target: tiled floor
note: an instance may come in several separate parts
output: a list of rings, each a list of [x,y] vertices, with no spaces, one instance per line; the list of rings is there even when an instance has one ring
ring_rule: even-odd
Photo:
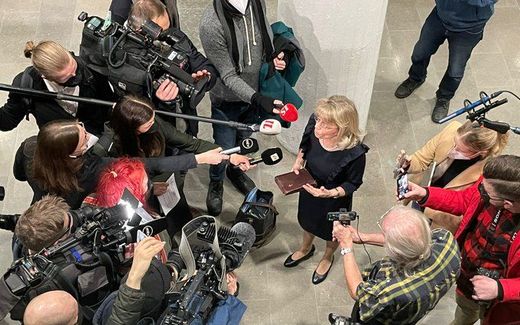
[[[355,198],[354,208],[361,216],[360,231],[376,231],[375,222],[383,212],[393,204],[394,180],[390,177],[395,154],[402,148],[411,152],[442,128],[429,121],[436,88],[447,64],[447,46],[443,46],[432,60],[427,82],[409,98],[400,101],[393,96],[396,85],[405,78],[410,62],[409,58],[423,22],[433,6],[432,0],[390,0],[388,9],[367,130],[366,142],[370,147],[364,183]],[[287,153],[283,163],[270,167],[260,166],[250,173],[260,188],[273,190],[276,195],[275,202],[280,213],[276,236],[269,245],[251,253],[238,273],[242,283],[241,298],[249,306],[242,324],[297,324],[301,325],[325,324],[328,312],[348,313],[353,303],[346,293],[340,262],[335,264],[328,279],[318,286],[311,285],[311,275],[324,248],[323,243],[317,243],[317,256],[293,269],[286,269],[281,265],[286,256],[298,246],[301,234],[296,219],[297,196],[282,197],[274,185],[273,176],[289,170],[294,157]],[[27,0],[23,1],[1,0],[0,5],[0,82],[10,83],[13,77],[30,63],[21,53],[26,40],[54,39],[77,52],[82,26],[75,18],[82,10],[104,16],[109,0]],[[491,92],[503,89],[508,89],[520,94],[520,8],[518,0],[502,0],[497,4],[495,14],[486,28],[484,39],[475,50],[460,88],[451,105],[453,110],[461,105],[464,98],[477,99],[479,91]],[[33,123],[23,121],[15,131],[0,133],[0,185],[5,185],[7,194],[5,201],[0,203],[0,213],[18,213],[27,208],[31,196],[29,187],[13,179],[11,169],[14,153],[20,142],[37,132]],[[180,0],[181,24],[198,47],[197,26],[203,9],[210,0]],[[206,167],[189,173],[187,196],[194,206],[203,209],[208,179]],[[454,306],[454,294],[452,290],[420,324],[448,324],[452,317]],[[243,198],[226,183],[224,212],[221,218],[224,222],[231,222]],[[490,117],[503,120],[518,126],[520,121],[515,111],[520,105],[519,101],[509,97],[510,103],[493,111]],[[3,271],[10,263],[10,234],[0,230],[0,264]],[[512,135],[506,152],[520,154],[520,136]],[[361,248],[356,248],[356,258],[361,265],[368,263],[368,258]],[[276,15],[276,0],[267,0],[272,21]],[[381,256],[382,249],[368,247],[372,260]],[[261,145],[276,145],[276,138],[261,137]],[[211,139],[210,127],[202,126],[202,138]],[[208,114],[208,99],[201,104],[202,114]],[[6,93],[0,93],[0,102],[4,102]]]

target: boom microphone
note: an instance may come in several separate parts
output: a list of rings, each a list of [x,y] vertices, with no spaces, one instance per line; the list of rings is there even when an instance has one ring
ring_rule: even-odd
[[[489,97],[481,92],[481,98],[475,102],[471,102],[466,105],[462,108],[448,115],[444,118],[438,121],[440,122],[437,123],[441,124],[469,111],[480,105],[484,104],[494,98],[502,94],[502,91],[497,91],[499,92],[492,93]]]
[[[281,133],[281,126],[280,122],[274,119],[267,119],[263,121],[262,121],[260,125],[256,124],[252,127],[253,132],[259,132],[263,134],[270,135],[276,135]]]
[[[277,147],[273,148],[269,148],[262,152],[261,156],[251,159],[250,162],[251,165],[255,165],[260,163],[262,162],[266,164],[267,165],[274,165],[281,161],[283,157],[283,154],[281,149]]]
[[[247,139],[243,139],[240,143],[239,146],[225,150],[221,151],[220,154],[226,155],[235,154],[233,153],[247,154],[257,152],[259,149],[258,142],[256,139],[250,138],[245,138]]]
[[[232,258],[227,257],[226,262],[228,269],[235,269],[239,267],[242,263],[255,241],[256,237],[256,233],[253,227],[249,224],[245,222],[239,222],[232,227],[230,231],[234,231],[237,235],[238,239],[242,242],[242,248],[240,252],[236,251],[226,251],[226,254],[235,254],[235,256]],[[232,261],[236,263],[229,263]]]

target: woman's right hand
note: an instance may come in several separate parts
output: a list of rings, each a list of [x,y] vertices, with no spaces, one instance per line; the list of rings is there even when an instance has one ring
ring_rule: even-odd
[[[303,159],[299,158],[297,158],[294,163],[291,169],[291,171],[295,173],[297,175],[299,174],[299,170],[302,169],[303,169],[304,163],[305,161]]]
[[[198,164],[205,164],[216,165],[220,163],[224,160],[228,160],[229,159],[229,155],[225,155],[220,153],[223,149],[220,147],[205,152],[200,154],[195,155],[196,160]]]

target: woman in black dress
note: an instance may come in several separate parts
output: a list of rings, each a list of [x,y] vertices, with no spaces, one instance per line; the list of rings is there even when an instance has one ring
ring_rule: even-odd
[[[358,125],[358,114],[353,102],[343,96],[333,96],[327,99],[323,99],[318,102],[316,110],[309,120],[302,138],[298,155],[292,169],[297,175],[299,170],[305,167],[317,182],[317,188],[307,184],[300,193],[298,208],[298,221],[303,230],[303,241],[299,249],[288,257],[284,263],[285,267],[292,267],[311,257],[316,249],[313,243],[315,235],[326,241],[326,248],[323,256],[313,274],[312,281],[315,285],[325,280],[333,262],[333,255],[338,245],[332,241],[332,231],[333,223],[327,220],[327,212],[337,212],[342,208],[351,211],[353,194],[362,183],[366,160],[365,155],[369,148],[360,142],[362,134]]]

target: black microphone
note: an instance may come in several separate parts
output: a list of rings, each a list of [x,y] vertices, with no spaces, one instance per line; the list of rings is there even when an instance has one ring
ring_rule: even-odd
[[[250,162],[251,165],[255,165],[260,163],[262,162],[266,164],[267,165],[274,165],[281,161],[283,157],[283,154],[281,149],[277,147],[273,148],[269,148],[262,152],[261,156],[251,159]]]
[[[239,146],[225,150],[221,151],[220,154],[228,155],[236,153],[245,154],[253,153],[258,151],[259,149],[258,142],[256,139],[250,138],[245,138],[247,139],[243,139],[240,143]]]
[[[159,218],[154,220],[140,225],[132,228],[127,231],[125,231],[126,241],[125,243],[133,243],[137,241],[137,234],[139,230],[144,233],[148,237],[153,236],[168,228],[167,227],[167,223],[166,218]]]
[[[228,270],[232,270],[238,268],[242,263],[249,251],[252,247],[256,239],[256,233],[253,227],[249,224],[245,222],[239,222],[232,227],[231,230],[236,233],[236,237],[238,237],[239,241],[242,245],[240,250],[223,250],[224,254],[229,254],[233,256],[227,256],[226,265]]]
[[[478,106],[484,104],[494,98],[502,94],[502,91],[497,91],[499,92],[492,93],[489,97],[483,93],[481,91],[481,98],[475,102],[471,102],[466,105],[462,108],[448,115],[444,118],[438,121],[440,122],[437,123],[441,124],[454,118],[473,109]]]

